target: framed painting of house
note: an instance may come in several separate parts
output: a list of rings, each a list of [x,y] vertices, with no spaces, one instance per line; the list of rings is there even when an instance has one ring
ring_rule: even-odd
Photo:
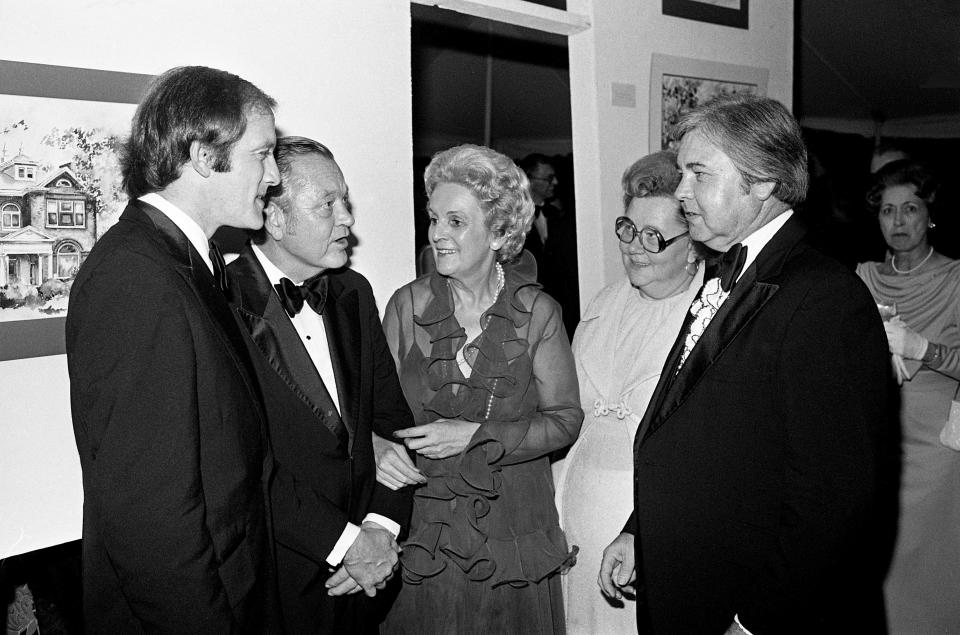
[[[766,95],[769,73],[767,69],[743,66],[657,54],[653,54],[650,95],[650,147],[652,152],[668,149],[675,149],[676,141],[673,137],[673,130],[681,116],[688,111],[720,95],[744,92],[760,95]]]
[[[662,14],[738,28],[748,29],[749,22],[748,20],[749,0],[662,0]]]
[[[64,324],[73,277],[95,242],[116,221],[126,201],[120,182],[119,149],[138,101],[152,76],[0,60],[0,279],[0,361],[64,353]]]

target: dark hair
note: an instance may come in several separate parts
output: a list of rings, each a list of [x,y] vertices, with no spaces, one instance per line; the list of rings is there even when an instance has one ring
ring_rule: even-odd
[[[487,228],[495,232],[501,232],[506,238],[497,255],[498,261],[505,262],[517,256],[522,250],[526,235],[533,221],[534,206],[529,190],[529,179],[509,157],[484,146],[465,144],[435,154],[425,171],[424,180],[427,197],[431,196],[437,185],[441,183],[452,183],[464,186],[475,196],[484,214]]]
[[[934,215],[936,194],[940,186],[938,179],[921,163],[908,159],[903,159],[886,163],[872,178],[872,182],[867,194],[867,203],[874,212],[880,209],[883,193],[887,188],[902,185],[911,185],[915,188],[916,196],[925,202],[932,219]]]
[[[624,209],[628,207],[633,199],[654,196],[661,196],[673,198],[680,181],[680,173],[676,165],[677,157],[676,152],[668,150],[650,154],[634,162],[624,173],[622,177],[622,182]]]
[[[689,132],[697,131],[726,154],[738,169],[745,186],[760,182],[775,182],[773,197],[792,206],[800,203],[805,199],[808,186],[807,152],[797,122],[784,105],[770,98],[741,93],[720,96],[682,116],[674,131],[675,138],[680,139]]]
[[[543,165],[548,165],[552,167],[555,167],[552,160],[545,155],[540,153],[531,153],[526,156],[515,164],[529,177],[535,171],[538,166]]]
[[[286,208],[288,190],[287,186],[292,178],[292,162],[298,157],[317,155],[329,160],[335,161],[333,153],[326,146],[321,143],[305,137],[295,136],[287,136],[278,138],[274,153],[281,182],[268,188],[264,198],[265,204],[275,202],[282,210]]]
[[[335,162],[334,156],[327,146],[321,143],[305,137],[297,136],[287,136],[278,138],[274,151],[274,157],[277,164],[279,175],[279,183],[268,188],[264,198],[265,207],[272,202],[284,212],[289,211],[290,197],[290,185],[296,178],[293,173],[293,163],[296,158],[305,156],[316,155]],[[256,244],[264,244],[267,236],[266,231],[264,227],[251,233],[252,241]]]
[[[121,152],[123,186],[131,199],[150,192],[160,191],[179,178],[183,164],[188,162],[191,142],[198,141],[210,148],[214,155],[213,169],[222,173],[230,170],[229,154],[233,146],[245,133],[248,114],[252,112],[271,113],[276,104],[274,100],[248,81],[225,71],[199,66],[186,66],[171,69],[154,79],[137,109],[132,122],[131,134]]]

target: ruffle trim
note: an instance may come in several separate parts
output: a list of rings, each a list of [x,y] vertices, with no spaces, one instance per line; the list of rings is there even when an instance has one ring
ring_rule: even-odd
[[[507,538],[490,538],[480,528],[481,521],[490,511],[491,501],[499,497],[502,486],[501,468],[496,463],[505,452],[499,441],[489,437],[481,437],[473,440],[458,460],[427,461],[421,466],[429,482],[415,493],[417,510],[420,514],[420,524],[404,544],[401,561],[403,580],[410,584],[420,584],[424,579],[436,576],[449,566],[456,566],[472,581],[489,583],[491,587],[507,584],[517,587],[539,582],[555,572],[563,572],[575,564],[578,547],[568,550],[564,534],[558,525]]]
[[[431,343],[430,355],[419,360],[420,369],[433,396],[429,403],[424,403],[424,410],[442,418],[456,418],[479,421],[483,419],[489,394],[502,400],[526,389],[516,378],[528,375],[521,369],[511,366],[528,351],[528,341],[518,336],[517,329],[530,322],[531,312],[519,298],[521,288],[537,285],[535,259],[525,251],[517,263],[504,265],[504,287],[496,301],[480,318],[485,325],[477,339],[467,345],[476,351],[471,378],[465,379],[456,369],[456,352],[465,344],[466,332],[454,317],[454,303],[448,280],[434,271],[429,282],[433,298],[420,315],[413,315],[414,323],[426,331]],[[454,395],[452,387],[461,386]]]

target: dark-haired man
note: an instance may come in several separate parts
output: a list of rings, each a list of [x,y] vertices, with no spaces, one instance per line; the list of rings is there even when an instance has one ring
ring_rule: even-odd
[[[247,81],[226,72],[200,67],[170,69],[154,81],[136,112],[122,162],[124,185],[131,200],[118,223],[99,240],[82,266],[72,289],[66,336],[73,420],[84,480],[83,571],[85,626],[90,633],[228,633],[273,631],[266,599],[271,596],[268,529],[262,481],[270,468],[260,399],[242,332],[224,296],[217,255],[208,255],[208,240],[219,226],[261,227],[264,193],[280,179],[272,153],[275,142],[273,100]]]
[[[362,589],[367,596],[375,596],[392,574],[398,559],[397,535],[410,514],[410,491],[394,491],[377,483],[371,431],[385,438],[413,423],[384,337],[371,287],[362,275],[347,268],[347,241],[353,221],[346,184],[332,153],[320,143],[299,136],[280,138],[275,154],[282,184],[268,190],[264,229],[229,267],[235,310],[251,334],[252,354],[263,391],[277,469],[270,490],[277,549],[277,571],[284,624],[290,633],[348,633],[377,632],[374,606],[366,597],[349,595]]]
[[[689,222],[690,237],[725,255],[707,270],[707,279],[667,359],[635,439],[635,508],[621,535],[605,550],[599,580],[605,593],[616,598],[634,579],[640,633],[885,633],[882,592],[884,566],[895,517],[897,434],[885,335],[870,293],[853,273],[809,247],[791,207],[803,201],[807,187],[807,156],[797,123],[783,105],[769,98],[738,95],[718,99],[687,114],[678,124],[680,184],[676,192]]]
[[[533,255],[537,263],[537,279],[547,293],[561,304],[564,324],[568,337],[572,338],[580,316],[576,230],[576,222],[574,214],[555,205],[554,193],[559,180],[553,163],[544,154],[532,153],[517,163],[529,179],[531,196],[535,205],[534,220],[523,247]]]

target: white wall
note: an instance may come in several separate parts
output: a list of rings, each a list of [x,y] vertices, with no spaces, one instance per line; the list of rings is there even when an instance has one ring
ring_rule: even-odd
[[[358,215],[354,231],[362,241],[354,254],[354,266],[370,278],[382,307],[391,291],[412,278],[414,271],[411,154],[409,4],[403,0],[276,0],[270,2],[191,0],[79,0],[71,3],[43,0],[25,3],[0,0],[4,37],[0,39],[0,59],[154,74],[179,64],[203,64],[230,70],[254,82],[281,102],[276,122],[283,131],[313,137],[331,145],[344,171]],[[770,68],[769,94],[790,105],[792,78],[793,0],[753,0],[748,31],[661,16],[661,0],[568,0],[568,10],[589,15],[594,27],[570,38],[572,105],[582,297],[585,303],[602,286],[623,275],[610,222],[620,211],[619,179],[624,167],[649,150],[647,105],[652,52]],[[62,356],[0,363],[0,557],[79,536],[79,472],[70,424],[65,362]],[[635,84],[638,106],[627,108],[610,106],[610,82]]]
[[[199,64],[229,70],[255,83],[278,100],[277,123],[282,132],[313,137],[331,146],[350,186],[357,221],[353,229],[361,243],[354,251],[353,266],[371,279],[381,310],[393,290],[414,276],[411,151],[410,6],[402,0],[274,0],[270,2],[191,0],[96,0],[19,2],[0,0],[0,19],[5,37],[0,38],[0,59],[78,67],[156,74],[176,65]],[[78,538],[81,496],[78,461],[70,422],[65,357],[60,356],[0,363],[0,558],[32,548]]]
[[[577,202],[581,299],[584,306],[601,287],[624,275],[611,222],[622,210],[620,179],[623,171],[631,162],[650,152],[648,111],[652,53],[658,53],[769,69],[768,95],[791,107],[793,79],[793,0],[751,0],[748,31],[662,15],[662,0],[567,0],[567,10],[589,15],[593,27],[569,38],[573,131]],[[636,88],[636,107],[611,106],[611,83],[633,84]]]

